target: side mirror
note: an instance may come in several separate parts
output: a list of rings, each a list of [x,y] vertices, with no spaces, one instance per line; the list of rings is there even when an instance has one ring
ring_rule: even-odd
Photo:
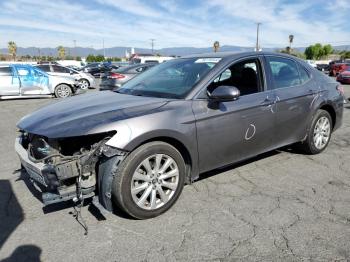
[[[218,101],[233,101],[238,99],[240,95],[240,93],[239,89],[233,86],[219,86],[216,88],[211,92],[207,91],[207,94],[210,99]]]

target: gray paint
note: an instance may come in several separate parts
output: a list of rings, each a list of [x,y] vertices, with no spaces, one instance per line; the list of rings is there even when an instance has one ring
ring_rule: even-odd
[[[216,53],[200,55],[194,57],[222,57],[221,61],[195,86],[185,99],[179,100],[123,95],[108,91],[84,95],[67,99],[43,108],[24,118],[17,124],[20,129],[52,138],[78,136],[114,130],[118,133],[106,143],[124,150],[131,151],[147,140],[162,137],[169,137],[177,140],[183,144],[190,153],[192,164],[192,178],[197,178],[199,173],[244,159],[304,139],[313,115],[318,108],[325,104],[331,105],[335,111],[337,116],[336,128],[341,124],[343,99],[336,89],[337,83],[321,75],[301,60],[290,56],[270,53],[251,53],[230,54]],[[217,107],[211,107],[209,99],[205,96],[207,85],[221,72],[229,65],[241,59],[259,57],[264,69],[264,55],[276,55],[289,58],[302,64],[312,75],[312,79],[304,85],[297,87],[274,90],[271,81],[271,76],[269,70],[264,70],[265,79],[264,90],[259,93],[243,96],[237,100],[218,103]]]

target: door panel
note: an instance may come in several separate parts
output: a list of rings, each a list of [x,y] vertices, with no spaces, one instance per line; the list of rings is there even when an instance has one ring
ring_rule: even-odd
[[[29,66],[16,66],[18,77],[19,75],[20,85],[20,93],[23,95],[39,95],[44,93],[48,86],[48,77],[42,73]]]
[[[282,146],[294,143],[300,141],[304,138],[312,116],[311,105],[318,94],[318,88],[307,71],[300,64],[293,60],[285,57],[271,56],[266,56],[266,68],[269,68],[269,71],[271,79],[271,87],[275,90],[276,98],[276,135],[275,140],[276,146]]]
[[[278,130],[276,136],[276,143],[280,146],[287,145],[301,140],[305,137],[307,129],[312,117],[311,105],[317,94],[312,91],[316,88],[311,80],[309,83],[295,87],[284,88],[275,90],[277,99],[276,108],[276,129]]]
[[[274,91],[268,91],[242,96],[237,101],[223,102],[214,105],[209,100],[197,100],[193,101],[193,110],[196,120],[199,159],[200,173],[238,161],[258,154],[267,151],[273,147],[274,127],[274,114],[275,110],[274,97]]]

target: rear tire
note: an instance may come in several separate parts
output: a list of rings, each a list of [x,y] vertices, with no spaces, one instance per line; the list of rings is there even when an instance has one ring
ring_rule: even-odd
[[[319,109],[316,113],[312,121],[311,127],[308,132],[306,140],[301,143],[299,147],[301,149],[308,154],[317,154],[322,152],[327,147],[331,137],[332,129],[333,125],[331,116],[327,111]]]
[[[55,96],[58,98],[64,98],[68,97],[72,95],[72,91],[71,87],[65,84],[58,84],[60,85],[56,86],[55,91]]]
[[[131,216],[138,219],[146,219],[158,216],[168,210],[176,201],[180,195],[184,186],[185,174],[185,163],[182,156],[178,150],[172,146],[166,143],[157,141],[145,144],[136,149],[127,156],[119,166],[112,185],[112,193],[113,201],[124,211]]]

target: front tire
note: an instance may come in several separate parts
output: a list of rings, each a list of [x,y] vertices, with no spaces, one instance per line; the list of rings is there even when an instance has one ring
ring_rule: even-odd
[[[72,95],[72,91],[71,87],[65,84],[58,84],[60,85],[56,86],[55,91],[55,96],[58,98],[64,98],[68,97]]]
[[[311,127],[308,133],[307,139],[301,144],[301,149],[309,154],[317,154],[323,152],[327,146],[330,140],[333,126],[332,119],[330,115],[327,111],[319,109],[316,113],[312,121]]]
[[[176,201],[180,195],[184,186],[185,174],[185,164],[182,156],[178,150],[172,146],[166,143],[157,141],[144,144],[129,154],[126,158],[120,165],[114,178],[112,189],[112,194],[114,202],[122,209],[131,216],[138,219],[146,219],[158,216],[168,210]]]

